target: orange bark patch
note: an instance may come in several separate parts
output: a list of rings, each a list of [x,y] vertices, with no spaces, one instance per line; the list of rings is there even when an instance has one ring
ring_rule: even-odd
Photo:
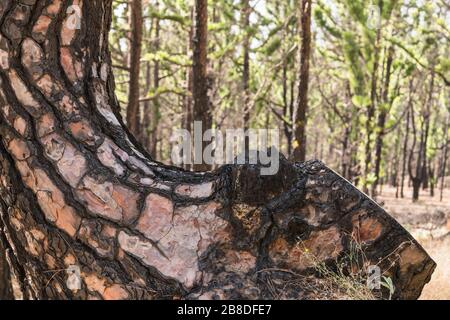
[[[55,258],[54,258],[50,255],[46,253],[44,257],[44,260],[47,266],[51,269],[55,269],[56,265],[56,263]]]
[[[63,230],[72,237],[74,237],[80,225],[81,221],[80,217],[79,217],[71,207],[66,206],[64,207],[58,211],[58,217],[56,221],[56,226],[62,230]]]
[[[136,219],[139,213],[138,205],[139,195],[138,193],[131,190],[122,186],[114,185],[113,190],[112,197],[116,203],[122,210],[122,218],[124,222],[130,222]]]
[[[55,131],[55,119],[53,115],[49,113],[46,114],[45,113],[42,117],[41,116],[37,122],[37,133],[40,138],[45,136]]]
[[[146,202],[144,210],[137,224],[137,229],[149,238],[153,240],[157,240],[164,236],[169,231],[172,226],[171,222],[172,218],[173,210],[173,203],[168,199],[164,197],[160,196],[156,194],[151,194],[146,198]]]
[[[37,85],[40,89],[40,90],[47,98],[51,98],[54,94],[54,92],[58,92],[62,90],[61,89],[57,84],[55,80],[49,75],[45,74],[37,81]]]
[[[91,274],[84,277],[84,281],[89,291],[93,292],[97,292],[101,294],[103,294],[106,288],[105,283],[106,280],[98,277],[94,274]]]
[[[82,78],[82,67],[80,62],[75,59],[71,53],[70,49],[66,47],[61,47],[60,50],[60,58],[61,64],[68,78],[71,82],[74,82]]]
[[[45,39],[45,35],[47,34],[48,28],[50,24],[53,20],[47,16],[43,15],[41,16],[40,16],[36,23],[33,27],[32,33],[33,33],[35,38],[37,38],[37,40],[42,41]]]
[[[48,221],[56,224],[57,227],[73,237],[80,224],[80,219],[72,207],[68,206],[65,202],[63,193],[57,188],[44,171],[40,169],[35,169],[33,176],[35,180],[34,185],[33,185],[39,205]]]
[[[14,121],[14,127],[17,132],[23,136],[26,134],[27,123],[26,122],[22,117],[17,117]]]
[[[68,266],[75,265],[76,261],[75,257],[71,254],[70,253],[66,255],[64,259],[64,263],[68,268]]]
[[[9,142],[8,147],[8,149],[13,156],[18,160],[24,160],[30,157],[31,153],[29,148],[26,142],[22,140],[17,139],[13,139]]]
[[[71,133],[77,140],[85,142],[91,145],[94,145],[95,141],[95,136],[93,131],[92,128],[88,122],[88,121],[83,119],[83,120],[77,122],[73,122],[69,124],[69,129]]]
[[[8,70],[9,68],[9,56],[8,52],[0,49],[0,68],[4,70]]]
[[[34,98],[24,83],[19,77],[15,70],[10,70],[9,75],[10,82],[17,98],[22,105],[27,108],[28,112],[29,110],[34,116],[41,107]]]
[[[102,296],[106,300],[123,300],[128,298],[128,293],[121,285],[115,284],[111,286],[107,288],[106,288]]]
[[[402,273],[406,273],[410,272],[410,269],[416,267],[425,260],[427,256],[425,252],[413,244],[409,244],[400,254],[400,272]]]
[[[147,201],[151,204],[146,206],[145,211],[150,215],[155,212],[159,211],[160,217],[156,223],[150,219],[141,225],[141,232],[145,233],[147,237],[158,239],[158,248],[163,252],[164,256],[148,241],[138,237],[129,235],[124,232],[119,233],[118,240],[122,249],[140,258],[147,266],[153,266],[165,275],[176,279],[184,284],[188,288],[192,287],[198,279],[199,273],[198,259],[210,245],[216,242],[230,242],[227,230],[228,224],[225,220],[216,215],[217,210],[221,205],[214,202],[203,205],[177,208],[173,215],[173,221],[170,220],[172,207],[172,203],[167,199],[154,195]],[[157,233],[153,232],[158,229]]]
[[[122,209],[120,208],[112,197],[113,187],[113,183],[105,181],[103,182],[96,181],[94,178],[88,176],[83,180],[81,189],[77,191],[78,196],[82,199],[90,211],[96,214],[110,219],[114,221],[121,221],[122,217]]]
[[[383,228],[382,224],[374,218],[366,216],[357,215],[352,219],[353,229],[352,235],[355,239],[360,242],[374,241],[381,235]]]
[[[51,4],[45,9],[46,13],[50,15],[57,15],[59,13],[61,6],[61,0],[53,0]]]

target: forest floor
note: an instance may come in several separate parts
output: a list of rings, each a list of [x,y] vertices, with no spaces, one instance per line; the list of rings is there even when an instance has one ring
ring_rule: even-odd
[[[403,199],[395,197],[395,188],[386,186],[382,189],[382,193],[377,199],[380,204],[415,237],[437,264],[437,268],[433,274],[431,281],[425,287],[420,298],[425,300],[430,299],[436,300],[445,299],[450,299],[450,189],[444,190],[443,202],[439,201],[439,192],[437,189],[435,197],[430,197],[429,191],[421,191],[418,203],[412,203],[411,199],[412,189],[407,188]]]

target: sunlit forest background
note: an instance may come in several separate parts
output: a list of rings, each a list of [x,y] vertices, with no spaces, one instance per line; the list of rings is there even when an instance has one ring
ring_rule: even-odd
[[[288,159],[299,160],[294,153],[301,143],[305,150],[305,159],[319,159],[373,197],[418,237],[423,237],[442,265],[450,265],[450,241],[442,240],[437,246],[436,238],[440,239],[450,231],[450,163],[449,159],[450,93],[450,2],[446,0],[312,0],[128,0],[116,0],[114,4],[114,14],[110,39],[117,94],[125,118],[135,120],[132,130],[154,158],[165,163],[171,164],[171,134],[178,128],[192,129],[192,120],[205,114],[211,126],[222,130],[228,128],[275,128],[280,130],[281,151]],[[439,270],[432,290],[425,290],[425,297],[450,297],[450,288],[442,285],[450,279],[448,271]],[[206,106],[198,108],[200,87],[205,88]],[[299,137],[296,127],[299,118],[305,124],[304,137]],[[204,65],[203,79],[196,74]],[[310,13],[304,11],[305,5],[311,5]]]
[[[375,194],[382,183],[398,187],[397,195],[409,197],[404,188],[416,184],[440,198],[440,189],[450,182],[442,179],[448,173],[449,105],[450,58],[449,53],[449,38],[450,6],[447,0],[419,1],[321,1],[312,2],[310,67],[306,136],[306,159],[320,159],[351,181]],[[282,139],[281,151],[289,158],[296,142],[293,132],[293,116],[297,104],[299,75],[301,34],[299,19],[299,0],[221,1],[208,2],[207,74],[209,105],[213,126],[220,129],[243,127],[243,109],[248,106],[250,128],[278,128]],[[192,52],[195,45],[194,1],[168,0],[145,0],[141,2],[142,46],[139,71],[139,107],[142,141],[157,160],[170,163],[171,147],[169,138],[174,129],[186,127],[192,108]],[[125,114],[129,102],[130,72],[130,58],[133,48],[132,2],[115,1],[115,12],[110,40],[117,85],[116,92]],[[246,53],[249,57],[249,66],[244,70]]]

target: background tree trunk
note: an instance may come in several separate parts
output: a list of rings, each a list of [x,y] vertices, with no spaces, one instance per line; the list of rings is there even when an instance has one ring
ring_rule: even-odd
[[[385,275],[391,278],[396,289],[393,298],[416,299],[436,266],[418,243],[380,207],[319,161],[293,164],[280,157],[279,170],[274,176],[262,176],[259,165],[226,166],[209,173],[192,173],[154,162],[128,132],[120,116],[120,109],[114,94],[114,84],[108,47],[108,32],[111,20],[111,0],[72,1],[81,9],[80,29],[73,29],[67,11],[69,3],[56,0],[46,6],[28,5],[31,15],[12,16],[21,3],[13,2],[1,24],[0,54],[7,57],[0,64],[0,241],[8,250],[8,266],[17,283],[18,292],[26,299],[83,299],[222,298],[235,299],[315,297],[303,286],[285,284],[297,283],[315,267],[299,246],[299,238],[317,260],[331,265],[346,259],[355,246],[354,240],[364,249],[364,259],[369,264],[378,264]],[[34,24],[44,15],[54,21],[47,28]],[[77,91],[67,80],[83,84]]]
[[[388,50],[388,54],[386,63],[385,78],[382,97],[383,105],[379,111],[377,126],[378,130],[376,139],[375,144],[375,180],[372,185],[371,194],[373,197],[376,196],[376,190],[380,180],[381,163],[382,157],[383,145],[385,133],[386,119],[388,115],[390,106],[389,95],[390,82],[391,76],[394,51],[394,47],[392,45]]]
[[[300,23],[301,43],[299,47],[300,53],[298,98],[297,101],[296,111],[294,119],[295,127],[295,141],[296,141],[293,153],[295,161],[304,161],[306,157],[306,128],[308,105],[309,68],[311,49],[311,0],[301,0],[300,17],[299,15]]]
[[[211,129],[212,123],[212,116],[210,108],[210,103],[208,93],[208,67],[207,52],[208,48],[207,44],[208,26],[208,0],[195,0],[195,22],[193,44],[193,121],[200,121],[202,125],[202,135],[206,130]],[[194,171],[206,171],[210,169],[210,166],[205,163],[202,158],[201,164],[198,158],[198,164],[194,164]],[[209,143],[203,142],[203,149]],[[197,157],[201,154],[194,152]]]
[[[444,143],[443,156],[443,162],[441,171],[440,192],[440,201],[442,202],[443,198],[443,194],[445,178],[447,165],[448,157],[449,134],[449,132],[450,116],[447,116],[447,118],[444,130],[445,139]]]
[[[140,88],[139,84],[140,72],[140,66],[142,42],[143,27],[142,2],[141,0],[131,0],[130,4],[131,8],[130,15],[131,13],[130,54],[130,61],[129,65],[130,71],[130,76],[128,97],[127,118],[127,125],[131,132],[137,137],[141,137],[140,108]]]
[[[150,140],[149,151],[152,157],[156,158],[157,154],[158,136],[158,124],[160,120],[160,102],[158,96],[158,92],[160,80],[160,67],[159,60],[155,59],[154,63],[153,72],[153,79],[154,83],[153,86],[156,97],[152,100],[153,104],[151,111],[150,128]],[[154,47],[155,53],[158,53],[160,49],[160,30],[161,28],[160,23],[160,19],[157,17],[155,17],[155,42]],[[156,3],[156,8],[158,8],[158,3]]]
[[[401,198],[404,198],[404,184],[406,172],[406,167],[408,156],[408,146],[410,127],[410,120],[411,116],[410,115],[412,111],[413,113],[412,106],[412,96],[413,84],[412,79],[409,84],[409,94],[407,110],[406,117],[405,132],[403,148],[402,155],[402,166],[401,183],[400,194]]]
[[[250,5],[249,0],[243,0],[242,17],[242,27],[244,36],[243,43],[243,71],[242,75],[243,93],[244,97],[243,102],[244,113],[243,118],[243,126],[245,132],[249,129],[250,113],[250,83],[249,85],[250,77],[250,36],[249,32],[250,20],[250,13],[251,9]],[[246,147],[248,147],[248,138],[246,141]]]

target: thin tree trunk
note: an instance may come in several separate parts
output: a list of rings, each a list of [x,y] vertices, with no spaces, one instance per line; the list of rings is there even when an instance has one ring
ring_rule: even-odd
[[[294,100],[294,93],[295,81],[292,81],[288,86],[288,77],[287,73],[288,69],[287,60],[283,64],[282,80],[283,92],[283,114],[286,119],[292,119]],[[289,123],[289,121],[283,121],[283,129],[287,144],[287,157],[290,158],[292,151],[292,138],[293,132],[292,123]],[[289,93],[289,98],[287,97]]]
[[[202,130],[202,136],[206,130],[211,129],[212,123],[212,117],[208,93],[208,72],[207,67],[208,63],[207,56],[208,12],[208,0],[195,0],[195,22],[193,44],[193,115],[194,121],[201,122]],[[194,158],[194,171],[206,171],[210,169],[210,166],[206,164],[202,156],[202,153],[197,144]],[[208,143],[202,141],[202,149],[204,149]]]
[[[243,100],[244,106],[243,123],[244,131],[247,131],[249,129],[250,115],[250,87],[249,83],[250,79],[250,36],[249,32],[250,20],[250,12],[251,8],[250,5],[249,0],[243,0],[242,17],[242,27],[244,31],[243,46],[243,69],[242,78],[244,101]],[[248,138],[246,141],[246,148],[248,148]]]
[[[299,79],[297,105],[295,115],[293,121],[295,128],[294,156],[294,160],[299,161],[305,161],[306,157],[306,145],[307,141],[306,132],[308,105],[309,68],[310,63],[311,47],[311,0],[301,0],[301,4],[299,17],[300,23],[301,43],[299,47],[299,56],[300,60],[299,67]]]
[[[193,111],[193,68],[187,68],[186,73],[186,91],[189,93],[185,96],[184,103],[184,128],[192,135]],[[189,30],[188,35],[187,53],[193,60],[193,39],[194,29],[192,24]],[[190,7],[190,13],[191,21],[195,20],[194,19],[194,7]],[[187,163],[184,166],[187,171],[191,170],[191,164]]]
[[[8,268],[17,281],[17,289],[24,299],[237,299],[318,298],[304,286],[285,286],[305,278],[313,266],[299,254],[299,238],[307,245],[311,255],[336,267],[335,260],[351,255],[355,240],[366,249],[365,260],[385,270],[396,270],[388,274],[395,287],[393,299],[416,299],[435,268],[435,264],[418,243],[381,208],[338,175],[318,161],[293,164],[280,157],[278,173],[271,175],[261,175],[262,165],[231,165],[206,173],[194,173],[155,163],[125,129],[116,97],[108,47],[108,32],[111,22],[112,0],[89,0],[82,3],[81,29],[75,31],[67,25],[67,2],[59,6],[34,6],[30,15],[10,17],[22,3],[15,2],[3,12],[9,17],[0,21],[1,38],[0,48],[3,58],[0,68],[0,240],[8,253]],[[75,93],[65,77],[72,76],[65,62],[74,64],[83,54],[85,63],[76,80],[83,84],[81,93]],[[35,20],[44,15],[53,20],[48,29],[33,32]],[[334,208],[325,220],[301,214],[305,212],[321,212],[325,208]]]
[[[155,58],[153,69],[153,87],[156,97],[152,100],[153,104],[151,111],[150,132],[150,146],[149,151],[152,156],[156,158],[157,153],[158,139],[158,126],[160,119],[160,104],[159,100],[157,96],[157,92],[159,88],[160,78],[160,67],[159,60]],[[155,19],[155,38],[154,49],[156,53],[160,50],[160,20],[157,16]],[[156,8],[158,8],[158,3],[156,3]]]
[[[150,148],[150,136],[151,130],[150,132],[151,114],[151,104],[149,100],[146,100],[143,105],[144,112],[143,116],[142,125],[142,132],[143,136],[142,141],[147,150],[151,153]],[[151,88],[151,65],[148,60],[145,65],[146,65],[145,70],[145,83],[144,92],[146,96],[149,93]]]
[[[375,143],[375,180],[372,186],[372,190],[371,192],[372,196],[376,196],[376,191],[380,178],[381,160],[382,162],[383,141],[385,133],[385,129],[386,119],[389,111],[388,107],[389,103],[389,90],[391,75],[391,69],[393,61],[394,52],[394,48],[392,45],[388,50],[388,54],[386,63],[385,78],[382,96],[382,99],[384,104],[382,108],[380,108],[378,117],[377,126],[378,132]]]
[[[401,198],[404,198],[404,186],[406,171],[407,158],[408,144],[410,125],[410,120],[411,112],[413,112],[412,107],[412,103],[413,103],[412,99],[413,91],[412,93],[413,87],[413,81],[411,78],[409,85],[409,94],[406,118],[405,136],[404,138],[403,151],[402,166],[401,183],[400,194]]]
[[[377,102],[377,97],[378,71],[380,50],[381,34],[381,26],[377,30],[376,43],[375,41],[373,66],[372,70],[371,81],[370,104],[367,109],[366,131],[366,135],[364,173],[365,174],[364,181],[364,191],[367,192],[369,191],[368,187],[367,178],[371,172],[372,152],[372,140],[373,128],[374,126],[372,122],[375,115],[375,110]]]
[[[450,116],[447,116],[447,118],[445,128],[445,141],[443,155],[444,155],[443,160],[443,162],[441,172],[440,193],[440,200],[442,203],[443,197],[444,186],[445,180],[446,170],[448,158],[448,153],[449,137],[449,133],[448,135],[449,130]]]
[[[424,140],[422,160],[423,160],[422,167],[422,184],[424,190],[428,189],[429,184],[429,180],[428,169],[429,163],[427,155],[428,144],[431,120],[431,109],[433,101],[433,96],[435,77],[435,72],[431,72],[431,77],[426,107],[424,114],[424,121],[425,125]]]
[[[142,42],[143,25],[142,4],[141,0],[131,0],[131,18],[130,61],[129,65],[130,71],[129,89],[128,96],[127,119],[127,124],[129,129],[136,137],[140,137],[140,131],[141,127],[140,118],[140,89],[139,85],[140,73],[140,66]]]

